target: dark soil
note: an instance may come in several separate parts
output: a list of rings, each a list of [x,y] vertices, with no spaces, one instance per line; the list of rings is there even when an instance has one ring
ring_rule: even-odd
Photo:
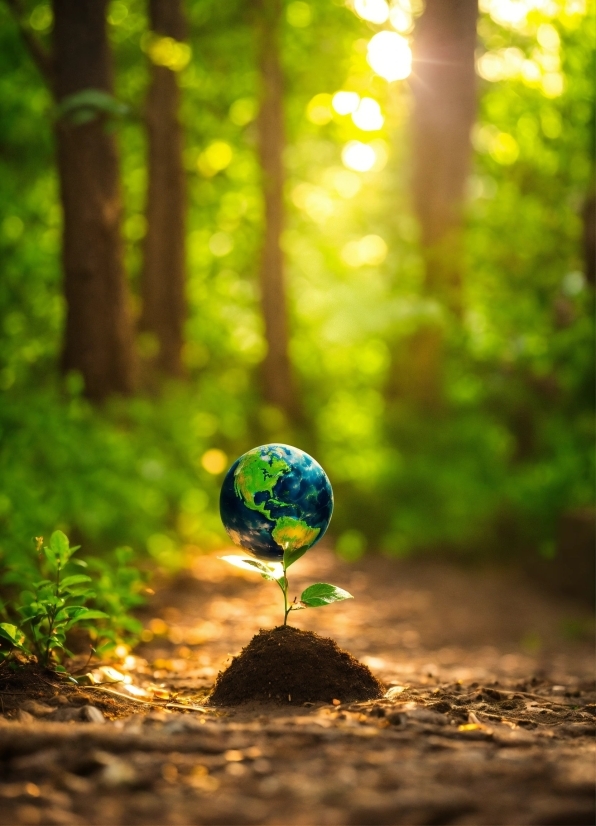
[[[348,702],[371,700],[382,697],[385,689],[368,668],[347,652],[340,649],[334,640],[289,626],[280,626],[271,630],[261,630],[223,672],[219,673],[207,703],[217,706],[234,706],[249,702],[277,702],[283,705],[339,701]]]
[[[49,722],[102,722],[128,716],[138,710],[133,701],[97,686],[82,687],[77,685],[66,677],[40,666],[34,662],[14,661],[5,661],[0,669],[0,698],[1,710],[6,719],[29,722],[36,718],[42,718]]]

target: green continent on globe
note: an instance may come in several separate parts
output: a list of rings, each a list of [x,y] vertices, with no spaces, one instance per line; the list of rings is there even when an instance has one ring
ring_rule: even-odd
[[[320,532],[320,528],[312,528],[305,522],[292,517],[281,517],[275,520],[277,526],[273,529],[272,534],[274,541],[285,550],[293,551],[308,545],[312,545]]]
[[[255,501],[255,497],[258,493],[267,492],[274,504],[284,505],[273,497],[273,488],[281,476],[289,472],[291,468],[289,464],[272,450],[262,451],[257,449],[247,453],[236,469],[234,476],[234,488],[236,493],[245,503],[248,508],[259,512],[271,520],[270,512],[265,508],[265,503],[259,505]]]

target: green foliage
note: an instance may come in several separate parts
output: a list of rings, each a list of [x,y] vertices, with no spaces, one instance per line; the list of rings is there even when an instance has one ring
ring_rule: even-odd
[[[123,642],[131,644],[138,640],[143,628],[143,623],[131,614],[132,610],[144,603],[143,591],[146,578],[134,563],[135,553],[130,547],[123,547],[115,550],[108,559],[94,558],[88,560],[88,570],[94,575],[93,584],[95,592],[94,605],[106,612],[110,622],[93,630],[94,647],[100,657],[115,649],[117,645]]]
[[[6,569],[0,578],[0,588],[19,594],[2,606],[3,615],[15,621],[0,623],[0,650],[3,656],[10,655],[12,649],[16,649],[29,656],[34,655],[41,665],[64,671],[61,661],[66,656],[73,656],[67,647],[67,633],[76,626],[86,629],[93,641],[98,642],[100,650],[108,650],[126,637],[130,638],[140,632],[142,626],[127,612],[142,601],[138,593],[140,578],[138,571],[126,564],[130,559],[130,549],[121,549],[115,552],[116,569],[100,559],[90,563],[71,559],[80,546],[70,546],[67,536],[60,530],[53,532],[48,546],[44,546],[42,537],[37,540],[38,570],[32,571],[30,566]],[[98,572],[94,579],[80,569]]]
[[[594,287],[586,279],[581,251],[582,209],[593,175],[593,92],[590,83],[593,52],[580,3],[527,4],[527,18],[517,23],[490,16],[500,4],[486,4],[479,25],[479,118],[473,133],[474,163],[469,183],[462,318],[454,319],[422,292],[423,263],[409,197],[408,84],[382,82],[366,64],[366,44],[373,29],[340,3],[321,0],[288,5],[282,35],[286,96],[288,212],[284,237],[290,305],[291,352],[308,421],[305,431],[292,430],[282,412],[260,402],[258,369],[265,351],[257,272],[263,213],[254,121],[259,91],[253,20],[246,2],[188,2],[191,60],[180,71],[189,210],[187,242],[189,307],[184,355],[189,382],[165,386],[160,398],[116,400],[97,412],[81,396],[80,376],[58,376],[64,309],[60,270],[61,217],[52,143],[52,100],[25,50],[5,4],[0,4],[0,257],[0,391],[0,546],[6,565],[35,571],[35,555],[21,553],[36,533],[61,529],[85,537],[106,567],[98,581],[115,582],[119,568],[106,552],[121,543],[134,547],[131,569],[145,556],[168,570],[181,565],[186,557],[226,543],[217,512],[218,487],[227,459],[265,441],[290,442],[317,454],[333,482],[337,502],[332,526],[345,559],[355,559],[368,547],[402,555],[429,548],[505,551],[523,545],[551,546],[560,514],[593,503]],[[446,341],[445,401],[439,413],[424,415],[409,409],[398,389],[408,339],[430,319],[441,319]],[[137,0],[110,3],[109,22],[116,63],[116,100],[142,112],[147,80],[146,4]],[[121,151],[125,200],[124,235],[131,288],[136,300],[145,223],[146,147],[140,119],[114,120]],[[330,96],[343,89],[378,101],[386,122],[369,132],[332,108]],[[374,146],[378,163],[367,172],[346,168],[341,156],[350,140]],[[26,4],[32,28],[45,39],[52,23],[48,5]],[[83,98],[73,110],[104,110],[111,102]],[[138,349],[148,353],[153,343],[140,336]],[[130,606],[124,601],[112,611],[126,616]]]
[[[348,592],[336,586],[324,583],[317,583],[307,587],[302,593],[299,599],[289,602],[288,597],[289,584],[287,576],[287,569],[309,549],[305,549],[303,553],[288,561],[287,551],[282,562],[269,563],[250,557],[242,557],[235,555],[228,555],[219,558],[234,566],[255,573],[260,573],[264,579],[275,582],[282,592],[284,601],[284,625],[286,624],[290,612],[307,608],[321,607],[336,602],[354,598]]]
[[[87,604],[95,595],[89,585],[92,581],[88,575],[68,572],[77,568],[71,558],[80,546],[70,547],[68,539],[62,531],[55,531],[51,536],[49,546],[43,546],[43,540],[38,540],[38,551],[42,551],[46,561],[40,565],[40,572],[45,578],[34,582],[21,580],[17,572],[5,574],[3,578],[4,584],[28,585],[28,589],[20,592],[18,604],[8,606],[8,610],[20,616],[19,627],[3,623],[0,633],[3,640],[27,653],[35,655],[40,663],[46,667],[54,663],[61,655],[70,653],[66,648],[66,635],[69,630],[80,623],[108,618],[105,612],[88,608]]]

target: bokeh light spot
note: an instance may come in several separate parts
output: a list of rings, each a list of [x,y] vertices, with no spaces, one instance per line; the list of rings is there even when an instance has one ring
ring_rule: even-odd
[[[366,21],[377,24],[383,24],[389,17],[389,7],[386,0],[354,0],[354,9],[357,15]]]
[[[343,532],[339,537],[336,544],[336,550],[339,556],[346,561],[351,562],[358,560],[365,552],[367,543],[366,538],[361,531],[354,529],[350,529]]]
[[[412,66],[412,54],[406,39],[396,32],[382,31],[373,36],[367,47],[367,61],[374,71],[389,82],[406,79],[410,74]]]
[[[489,148],[489,153],[497,163],[504,165],[511,165],[516,161],[519,155],[519,147],[514,137],[508,134],[501,132],[492,139]]]
[[[413,18],[411,13],[403,8],[399,5],[396,5],[391,8],[389,18],[392,27],[401,34],[407,34],[413,29]]]
[[[325,93],[321,93],[312,98],[307,107],[307,116],[310,121],[317,125],[323,125],[330,122],[333,116],[332,105],[332,96]]]
[[[345,199],[350,199],[357,195],[360,190],[362,185],[361,180],[356,173],[345,170],[335,168],[329,170],[325,173],[324,180],[326,184],[335,190],[339,196]]]
[[[206,451],[201,458],[201,465],[209,474],[216,475],[220,474],[226,469],[228,461],[227,455],[221,450],[216,448],[213,448]]]
[[[179,42],[171,37],[165,37],[152,34],[146,39],[145,50],[153,64],[163,66],[175,72],[181,71],[188,65],[192,54],[189,44]]]
[[[377,101],[369,97],[363,97],[360,102],[357,109],[352,114],[352,119],[355,125],[364,131],[376,131],[382,128],[384,121],[380,106]]]
[[[358,240],[352,241],[345,245],[341,254],[342,260],[349,266],[353,268],[357,268],[365,265],[374,266],[381,264],[385,259],[388,251],[385,241],[378,235],[368,235]]]
[[[217,232],[210,237],[208,245],[212,254],[217,257],[222,257],[228,254],[233,249],[233,241],[229,234],[222,232]]]
[[[360,97],[357,92],[343,91],[339,91],[332,97],[332,107],[339,115],[347,115],[353,113],[358,107],[360,101]]]
[[[558,72],[547,72],[542,79],[542,90],[544,95],[549,98],[554,98],[559,96],[563,93],[565,86],[564,78],[562,74]]]
[[[230,108],[229,113],[231,121],[236,125],[243,126],[255,119],[257,109],[255,99],[246,97],[244,98],[240,98],[233,103]]]
[[[350,141],[344,147],[342,151],[342,161],[347,168],[360,172],[365,172],[371,170],[375,164],[376,158],[376,154],[374,148],[368,144],[363,143],[359,141]]]
[[[309,26],[312,20],[312,11],[310,5],[302,0],[295,0],[289,3],[286,10],[286,18],[289,24],[296,28],[305,28]]]
[[[209,145],[205,151],[200,155],[197,164],[199,171],[206,177],[211,177],[229,166],[233,156],[233,151],[230,145],[223,141],[215,141]]]

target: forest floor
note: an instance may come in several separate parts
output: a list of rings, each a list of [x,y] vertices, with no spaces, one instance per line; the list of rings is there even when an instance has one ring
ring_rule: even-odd
[[[292,568],[290,579],[293,594],[312,581],[328,581],[350,590],[355,600],[290,615],[294,625],[332,638],[366,664],[389,690],[383,699],[356,703],[266,705],[216,709],[203,704],[218,671],[261,629],[277,625],[281,614],[280,593],[272,583],[231,568],[213,557],[198,557],[190,571],[161,586],[144,611],[145,643],[109,669],[94,669],[95,680],[120,680],[112,686],[62,687],[40,675],[36,690],[0,679],[0,761],[0,824],[99,824],[169,824],[319,826],[383,826],[387,824],[530,824],[560,826],[594,823],[595,690],[592,618],[588,610],[544,594],[509,570],[464,569],[436,562],[394,561],[370,556],[351,566],[337,561],[329,551],[315,549]]]

